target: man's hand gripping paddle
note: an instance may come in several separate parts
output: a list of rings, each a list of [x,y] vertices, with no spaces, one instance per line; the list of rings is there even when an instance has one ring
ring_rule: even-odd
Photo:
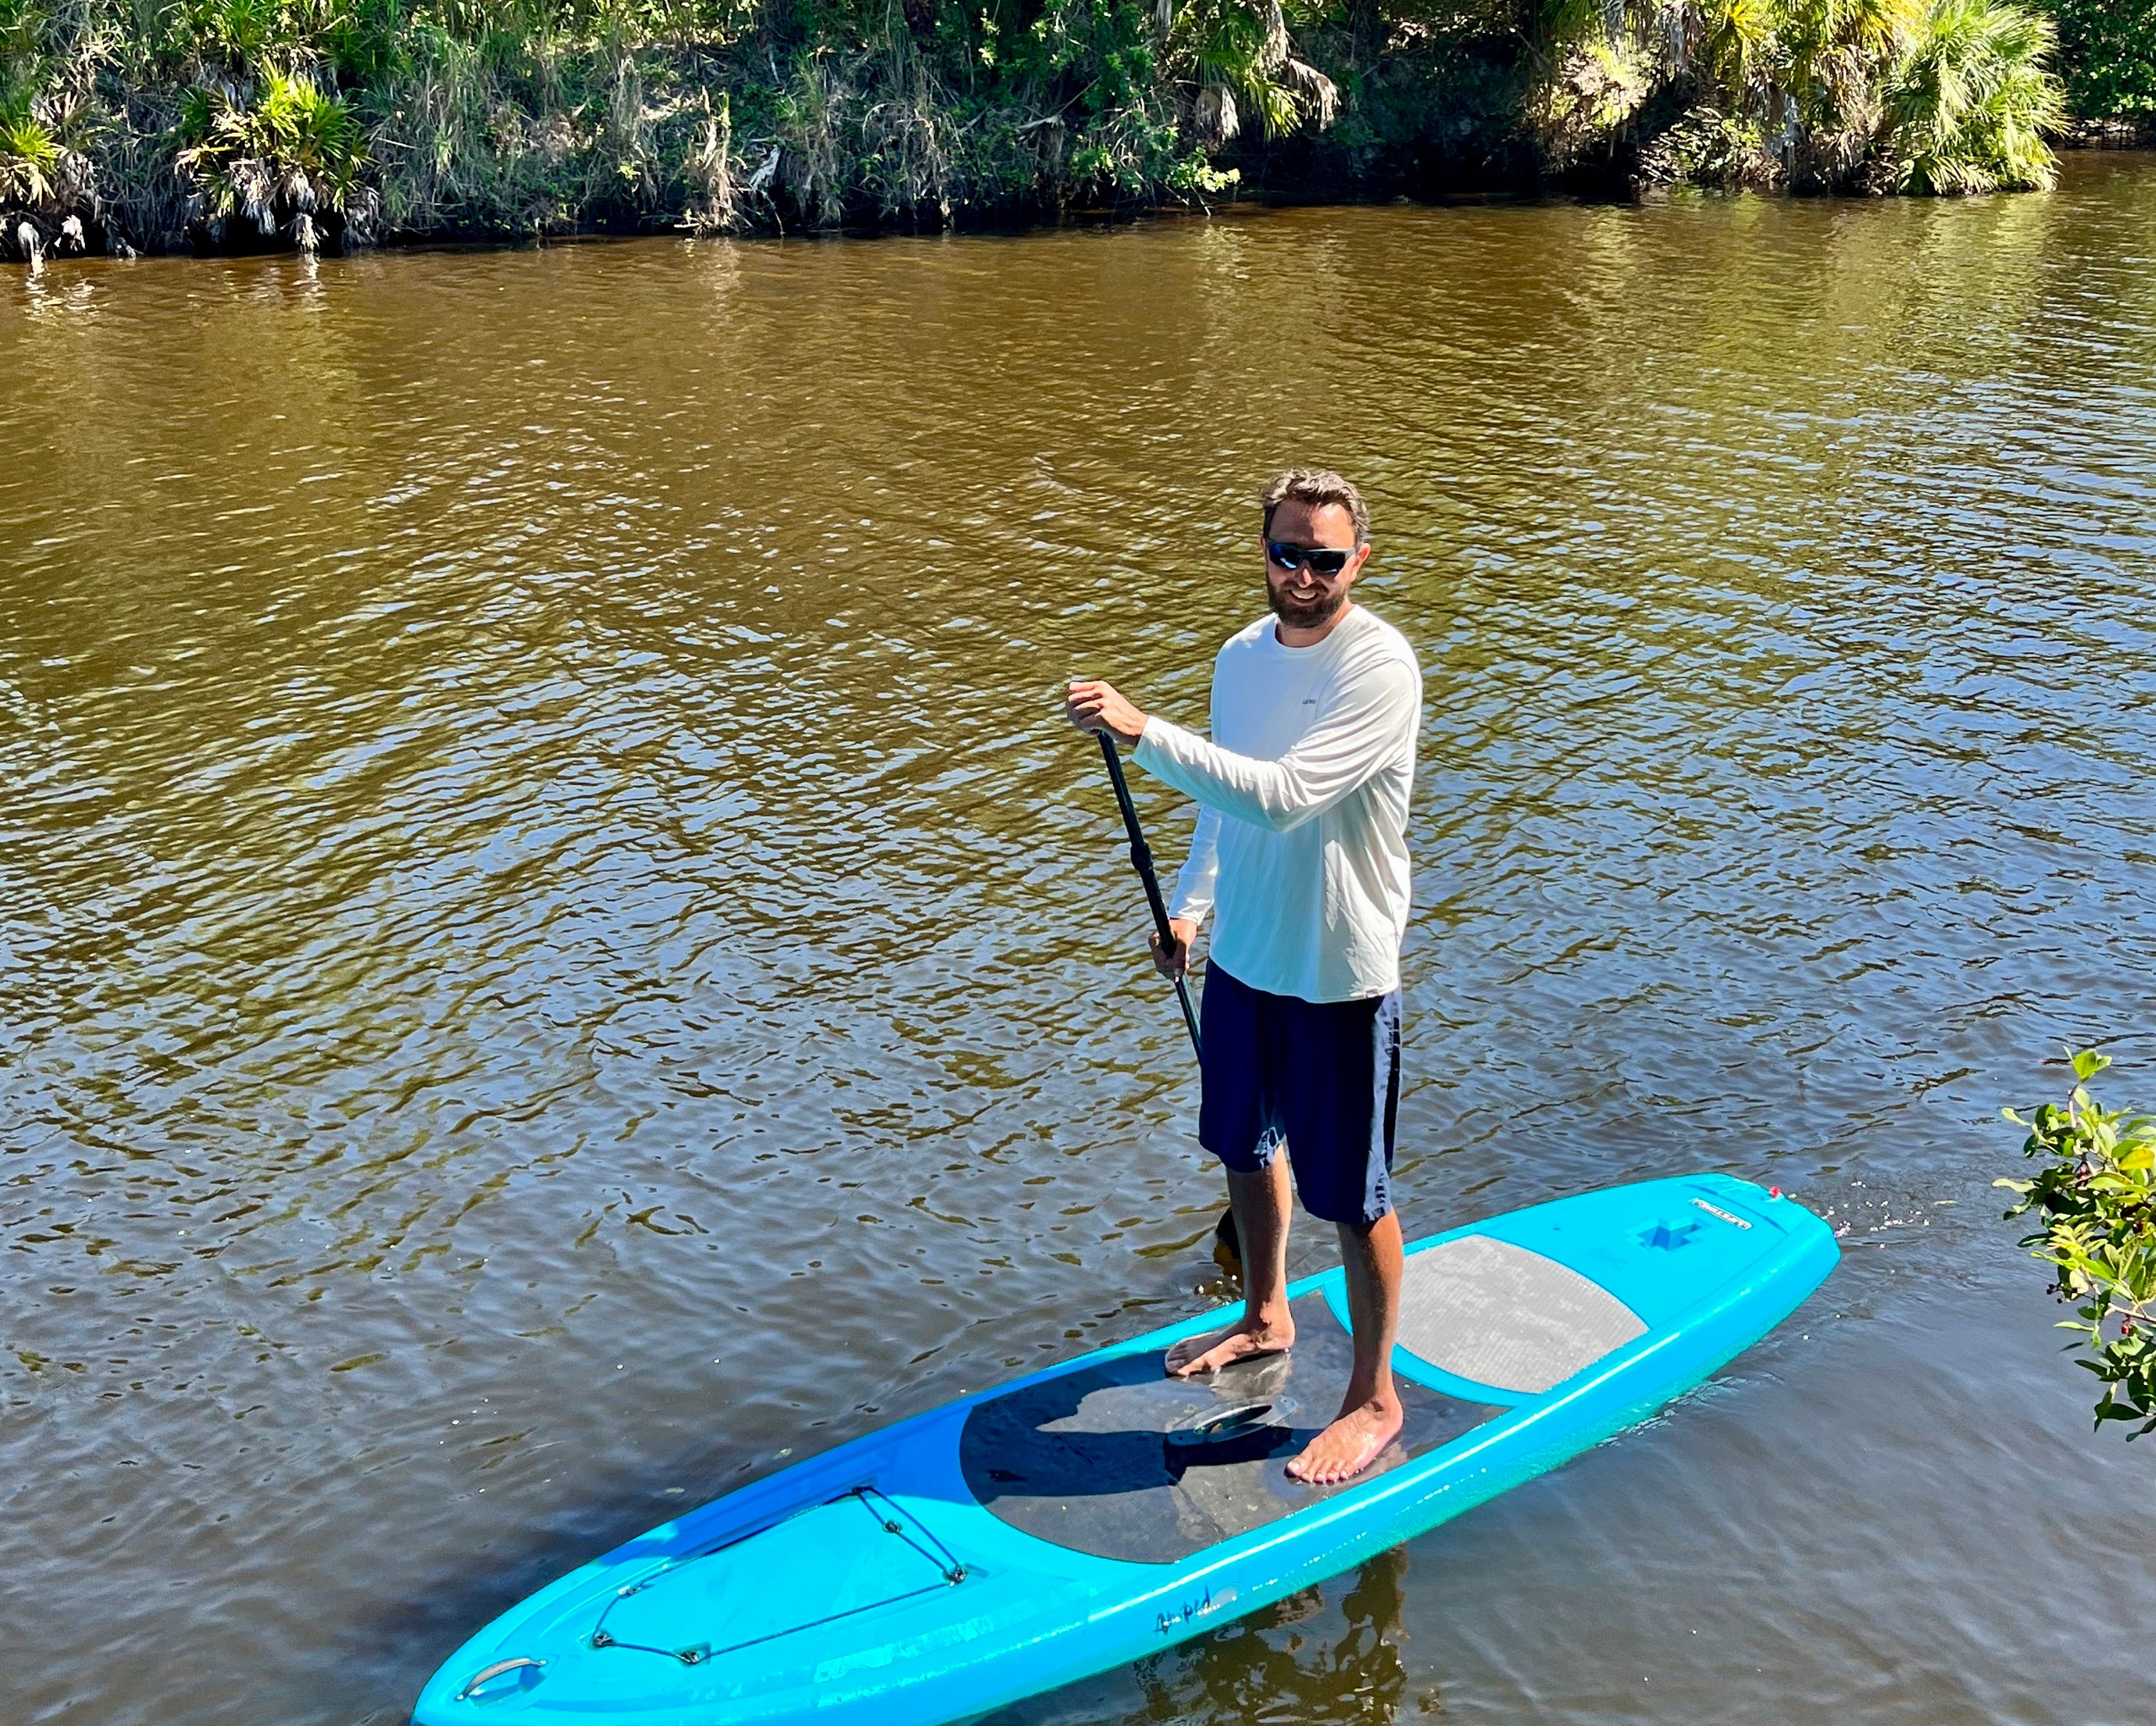
[[[1143,884],[1163,953],[1173,954],[1177,943],[1159,885],[1150,847],[1145,839],[1114,740],[1107,730],[1095,732],[1111,778],[1129,843],[1131,862]],[[1199,1028],[1184,976],[1177,975],[1173,981],[1194,1055],[1202,1056]],[[1240,1245],[1231,1212],[1225,1210],[1214,1232],[1221,1247],[1239,1268],[1241,1261]]]

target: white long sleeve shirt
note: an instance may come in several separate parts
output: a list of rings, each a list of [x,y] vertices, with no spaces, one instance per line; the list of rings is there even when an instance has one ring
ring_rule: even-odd
[[[1231,637],[1216,659],[1211,701],[1211,740],[1152,716],[1132,758],[1202,806],[1190,856],[1177,880],[1171,915],[1200,921],[1215,912],[1212,958],[1242,982],[1262,991],[1320,1002],[1364,998],[1395,991],[1412,888],[1406,829],[1421,716],[1422,681],[1412,649],[1398,631],[1358,606],[1314,647],[1281,645],[1270,614]]]

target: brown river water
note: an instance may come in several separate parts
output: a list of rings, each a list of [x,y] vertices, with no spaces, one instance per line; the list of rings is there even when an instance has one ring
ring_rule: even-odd
[[[1258,606],[1254,491],[1292,458],[1337,463],[1370,490],[1379,552],[1363,596],[1417,643],[1428,674],[1401,1132],[1403,1219],[1417,1234],[1598,1184],[1709,1168],[1784,1185],[1844,1229],[1843,1267],[1790,1323],[1653,1423],[1333,1584],[1152,1659],[1005,1712],[997,1722],[2140,1723],[2155,1721],[2156,1443],[2088,1430],[2094,1382],[2057,1353],[2054,1308],[1988,1184],[2020,1162],[1997,1106],[2052,1093],[2062,1044],[2110,1039],[2113,1099],[2156,1103],[2156,159],[2078,158],[2057,195],[1951,203],[1722,200],[1257,211],[1035,235],[61,266],[0,280],[0,1721],[125,1726],[394,1726],[433,1666],[490,1615],[611,1542],[815,1449],[1221,1297],[1206,1248],[1221,1184],[1194,1146],[1195,1083],[1095,754],[1056,715],[1063,679],[1106,673],[1172,717],[1201,721],[1211,653]],[[1178,859],[1190,812],[1138,778],[1163,858]],[[1324,1231],[1303,1226],[1297,1270],[1331,1262]]]

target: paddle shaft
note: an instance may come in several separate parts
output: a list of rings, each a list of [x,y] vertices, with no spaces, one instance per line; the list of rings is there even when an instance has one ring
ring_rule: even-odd
[[[1145,840],[1114,740],[1106,729],[1096,732],[1113,786],[1129,842],[1131,861],[1142,882],[1163,951],[1172,954],[1176,943],[1165,901],[1159,886],[1150,847]],[[1199,1029],[1184,977],[1177,975],[1173,981],[1194,1054],[1201,1053]]]

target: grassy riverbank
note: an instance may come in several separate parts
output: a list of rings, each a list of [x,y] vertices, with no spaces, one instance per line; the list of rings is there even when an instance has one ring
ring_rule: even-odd
[[[419,236],[517,237],[578,230],[753,231],[857,223],[937,224],[1221,199],[1246,189],[1341,196],[1555,180],[1616,190],[1678,182],[1839,191],[1961,192],[2047,185],[2069,89],[2084,115],[2137,117],[2156,108],[2156,0],[2061,0],[2069,52],[2084,55],[2061,83],[2052,19],[2005,0],[1710,0],[1700,6],[1604,0],[0,0],[0,248],[18,258],[41,249],[316,248]]]

